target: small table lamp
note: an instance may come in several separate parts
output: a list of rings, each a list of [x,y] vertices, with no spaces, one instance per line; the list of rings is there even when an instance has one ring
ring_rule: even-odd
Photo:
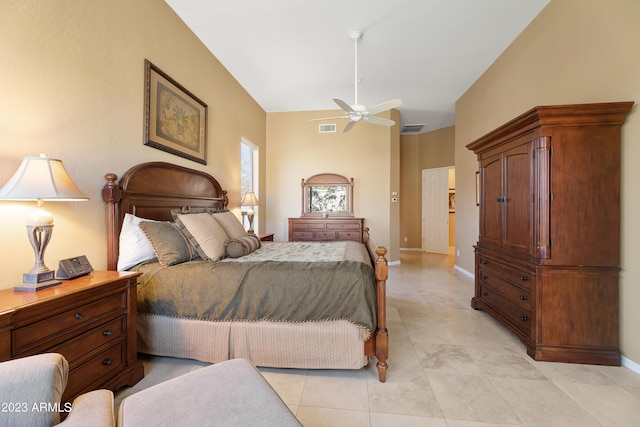
[[[61,160],[48,158],[43,154],[38,157],[25,157],[17,171],[0,190],[0,200],[25,201],[36,200],[39,208],[27,216],[27,232],[35,254],[35,263],[32,269],[23,275],[23,285],[13,288],[19,291],[35,291],[60,284],[60,280],[55,280],[55,271],[48,268],[44,262],[44,253],[51,237],[53,225],[53,216],[42,208],[44,201],[71,201],[88,200],[88,197],[81,192],[69,176],[64,167]]]
[[[251,235],[254,234],[253,223],[254,213],[253,206],[259,205],[259,201],[253,191],[250,191],[245,193],[243,197],[241,202],[241,206],[249,206],[249,209],[246,211],[249,222],[249,228],[246,232]]]

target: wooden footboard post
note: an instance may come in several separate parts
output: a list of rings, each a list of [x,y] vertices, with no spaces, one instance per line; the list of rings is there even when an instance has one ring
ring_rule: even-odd
[[[121,198],[121,193],[116,181],[118,177],[114,173],[109,173],[104,176],[107,181],[102,190],[102,197],[106,205],[107,246],[107,269],[115,271],[117,269],[118,251],[118,242],[116,241],[121,231],[118,229],[119,219],[118,203]]]
[[[375,272],[377,291],[377,327],[375,335],[375,352],[377,359],[377,368],[380,382],[385,382],[387,370],[388,366],[386,362],[388,357],[388,332],[386,322],[386,281],[388,277],[388,264],[384,254],[388,253],[386,248],[380,246],[376,248]]]

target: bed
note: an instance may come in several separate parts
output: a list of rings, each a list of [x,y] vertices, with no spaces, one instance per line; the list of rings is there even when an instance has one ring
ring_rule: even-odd
[[[157,260],[143,262],[130,268],[142,272],[138,294],[138,351],[155,355],[194,359],[214,363],[233,358],[247,358],[258,366],[306,369],[359,369],[367,365],[370,357],[375,357],[379,381],[386,381],[388,349],[388,331],[386,327],[386,281],[388,272],[385,247],[373,248],[366,227],[363,234],[364,244],[353,242],[292,242],[282,243],[258,242],[257,246],[233,259],[229,257],[213,262],[194,256],[170,266],[159,264]],[[184,225],[187,219],[204,217],[201,212],[217,215],[227,212],[228,196],[216,179],[207,173],[164,162],[148,162],[131,167],[120,179],[113,173],[106,174],[102,194],[106,207],[107,231],[107,262],[109,270],[117,270],[119,257],[131,248],[119,248],[121,230],[129,225],[130,218],[137,218],[145,228]],[[213,295],[227,287],[235,289],[234,299],[241,293],[249,298],[261,291],[266,295],[258,303],[242,301],[230,308],[220,302],[220,296]],[[281,258],[284,252],[296,252],[300,259],[295,262]],[[327,295],[333,295],[343,304],[330,303]],[[173,282],[169,285],[159,278],[166,274]],[[287,281],[291,287],[277,291]],[[320,284],[311,283],[311,278],[320,278]],[[163,299],[162,295],[175,297],[175,301]],[[229,250],[236,239],[228,239]]]

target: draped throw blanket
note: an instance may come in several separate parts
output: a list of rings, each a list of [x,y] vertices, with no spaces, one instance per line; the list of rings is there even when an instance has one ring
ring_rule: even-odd
[[[155,262],[139,265],[134,269],[143,272],[138,289],[138,311],[142,313],[216,321],[255,321],[259,320],[293,322],[346,320],[365,329],[368,336],[376,329],[376,285],[374,271],[365,246],[356,242],[289,242],[285,243],[265,243],[263,247],[243,257],[214,262],[206,261],[193,261],[167,267]]]

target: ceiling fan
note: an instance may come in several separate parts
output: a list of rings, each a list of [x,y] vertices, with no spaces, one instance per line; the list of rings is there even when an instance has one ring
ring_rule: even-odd
[[[363,35],[361,31],[356,30],[351,32],[350,36],[354,40],[355,50],[355,67],[354,78],[355,94],[354,105],[350,105],[340,98],[333,98],[333,100],[341,109],[345,111],[346,115],[342,116],[314,119],[309,121],[321,121],[335,119],[350,119],[342,131],[345,133],[352,129],[358,121],[362,121],[377,125],[392,126],[396,123],[392,120],[374,116],[376,114],[387,111],[400,106],[403,102],[398,99],[388,101],[369,107],[358,104],[358,41]]]

